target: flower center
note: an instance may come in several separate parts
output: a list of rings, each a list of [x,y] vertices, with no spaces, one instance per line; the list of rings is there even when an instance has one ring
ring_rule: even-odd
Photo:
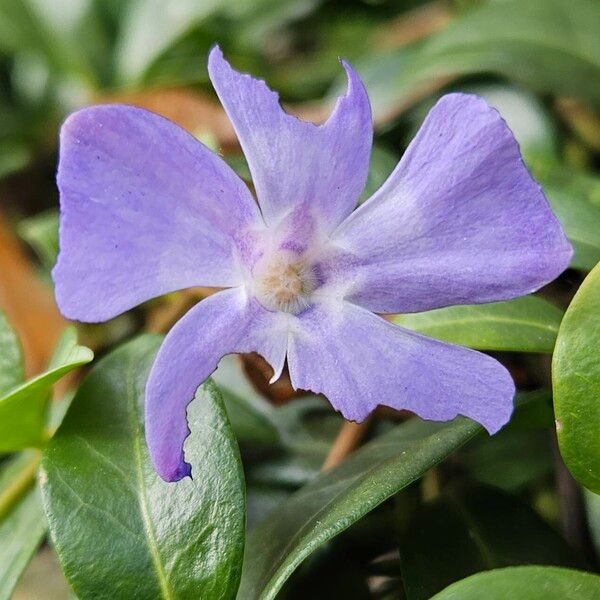
[[[265,308],[296,314],[308,307],[310,295],[316,288],[316,277],[310,264],[302,257],[293,252],[285,250],[280,250],[275,254],[271,255],[267,254],[259,260],[253,270],[253,289],[258,300]]]

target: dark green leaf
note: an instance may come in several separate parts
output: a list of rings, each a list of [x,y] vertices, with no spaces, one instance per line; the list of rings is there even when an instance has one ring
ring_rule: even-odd
[[[600,404],[600,363],[598,356],[600,345],[600,263],[588,276],[578,291],[566,312],[560,328],[552,365],[554,401],[558,439],[562,456],[571,473],[585,486],[596,493],[600,493]]]
[[[455,306],[419,313],[395,316],[393,320],[398,325],[438,339],[483,350],[496,350],[530,352],[552,352],[563,313],[560,309],[539,297],[527,296],[510,301],[479,305]]]
[[[433,597],[432,600],[494,600],[520,599],[527,600],[596,600],[600,594],[600,577],[590,573],[555,567],[523,566],[495,570],[474,575],[452,585]]]
[[[546,430],[533,431],[508,428],[506,430],[477,444],[470,445],[465,451],[463,457],[464,463],[473,477],[483,483],[509,491],[518,490],[551,472],[553,467],[550,439]]]
[[[548,430],[554,422],[551,393],[547,389],[529,392],[520,392],[516,398],[519,406],[509,424],[494,436],[479,438],[460,451],[460,459],[473,478],[480,482],[509,491],[514,491],[538,480],[553,469],[553,463]]]
[[[10,325],[4,313],[0,310],[0,396],[17,386],[22,382],[24,377],[23,368],[23,360],[20,342],[15,332]]]
[[[534,510],[511,496],[488,487],[469,487],[457,493],[445,496],[431,503],[422,505],[412,517],[408,528],[402,537],[400,548],[402,577],[407,600],[426,600],[453,582],[480,571],[519,564],[552,564],[566,566],[579,566],[566,543]]]
[[[235,439],[228,422],[222,400],[216,387],[210,380],[200,388],[187,412],[191,433],[185,444],[186,457],[191,463],[195,478],[169,484],[160,479],[151,465],[144,440],[143,407],[145,381],[161,339],[148,334],[114,351],[95,367],[80,388],[70,410],[57,433],[49,443],[42,462],[43,500],[53,539],[66,576],[81,599],[232,598],[235,594],[240,572],[244,540],[245,506],[242,469]]]
[[[47,527],[37,487],[33,487],[35,473],[39,459],[32,453],[23,453],[12,460],[0,470],[0,600],[7,600],[12,597],[12,591],[44,537]]]
[[[281,505],[269,518],[254,529],[249,535],[239,596],[245,600],[275,598],[284,583],[300,563],[320,546],[347,528],[389,497],[419,478],[422,474],[481,431],[480,427],[467,419],[459,418],[450,423],[442,424],[422,421],[416,417],[367,444],[330,472],[323,473]]]
[[[90,362],[93,358],[93,352],[85,347],[77,345],[77,337],[75,328],[71,327],[66,330],[61,339],[46,371],[30,380],[19,385],[0,397],[0,452],[8,452],[32,446],[37,446],[44,441],[46,420],[46,408],[52,387],[63,376],[77,367]]]

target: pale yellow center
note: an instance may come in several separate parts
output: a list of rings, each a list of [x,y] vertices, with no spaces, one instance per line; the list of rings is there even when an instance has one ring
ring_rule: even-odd
[[[309,303],[309,298],[316,286],[316,280],[311,267],[303,258],[290,251],[281,250],[273,255],[263,257],[255,266],[253,276],[254,292],[259,302],[268,309],[287,312],[295,314],[306,308]]]

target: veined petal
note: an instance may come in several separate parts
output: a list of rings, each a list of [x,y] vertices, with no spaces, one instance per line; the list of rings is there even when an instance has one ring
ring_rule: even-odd
[[[332,236],[340,251],[322,265],[324,273],[353,282],[347,298],[375,312],[415,312],[456,304],[500,301],[531,293],[558,276],[569,265],[572,249],[540,188],[524,166],[516,140],[498,112],[476,95],[450,94],[441,99],[431,111],[396,169],[378,192],[347,219]]]
[[[216,368],[220,359],[227,354],[241,352],[258,352],[268,361],[278,376],[283,368],[287,344],[287,315],[268,311],[263,308],[254,300],[248,298],[244,289],[240,287],[223,291],[211,296],[194,307],[170,330],[161,347],[150,373],[146,389],[145,418],[147,442],[152,459],[159,475],[167,481],[175,481],[191,474],[191,466],[184,460],[183,443],[189,432],[186,417],[186,408],[193,398],[197,389],[211,374]]]
[[[237,285],[241,282],[239,261],[248,243],[247,232],[264,226],[257,206],[248,189],[227,164],[185,131],[166,119],[145,110],[121,105],[106,105],[83,109],[69,117],[62,128],[58,177],[61,204],[60,251],[57,265],[53,271],[59,307],[66,317],[83,321],[101,321],[112,317],[146,300],[174,290],[199,285],[223,287]]]
[[[299,205],[320,219],[323,230],[327,233],[336,226],[353,210],[366,182],[372,141],[372,117],[367,93],[357,74],[347,63],[343,62],[348,78],[348,90],[345,96],[339,98],[332,114],[324,124],[319,126],[296,118],[284,112],[280,105],[278,95],[267,87],[265,82],[237,72],[226,62],[219,47],[215,47],[210,54],[208,66],[210,77],[219,97],[235,128],[249,166],[265,222],[271,227],[275,227]]]
[[[360,307],[347,302],[341,302],[331,306],[317,305],[299,316],[290,335],[287,359],[293,387],[324,394],[335,408],[347,419],[361,422],[378,405],[409,410],[428,420],[447,421],[458,415],[467,416],[483,425],[492,434],[509,420],[513,407],[514,385],[508,371],[498,362],[485,354],[424,337],[394,325]]]

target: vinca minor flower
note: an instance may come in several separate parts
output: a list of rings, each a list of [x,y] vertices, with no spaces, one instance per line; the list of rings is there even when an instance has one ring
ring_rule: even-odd
[[[572,251],[541,190],[525,168],[516,141],[500,115],[477,96],[453,93],[439,99],[391,176],[367,202],[356,208],[367,177],[372,139],[372,117],[366,89],[353,69],[344,62],[349,84],[326,123],[318,126],[287,115],[265,83],[231,69],[217,46],[209,56],[209,74],[218,95],[233,124],[250,167],[257,200],[224,161],[176,125],[155,114],[130,106],[108,105],[83,109],[69,117],[62,128],[58,177],[61,200],[60,255],[53,274],[59,306],[66,317],[89,322],[105,321],[151,298],[186,287],[207,286],[225,288],[197,304],[168,332],[152,368],[146,388],[146,438],[156,469],[165,480],[175,481],[191,473],[182,449],[188,430],[185,408],[225,354],[256,351],[270,363],[278,379],[286,359],[293,387],[324,394],[345,419],[361,421],[379,404],[415,412],[423,418],[446,421],[461,413],[479,422],[492,434],[508,421],[513,407],[514,383],[503,365],[485,354],[418,335],[388,322],[376,313],[407,313],[454,305],[500,301],[528,294],[555,278],[568,266]]]

